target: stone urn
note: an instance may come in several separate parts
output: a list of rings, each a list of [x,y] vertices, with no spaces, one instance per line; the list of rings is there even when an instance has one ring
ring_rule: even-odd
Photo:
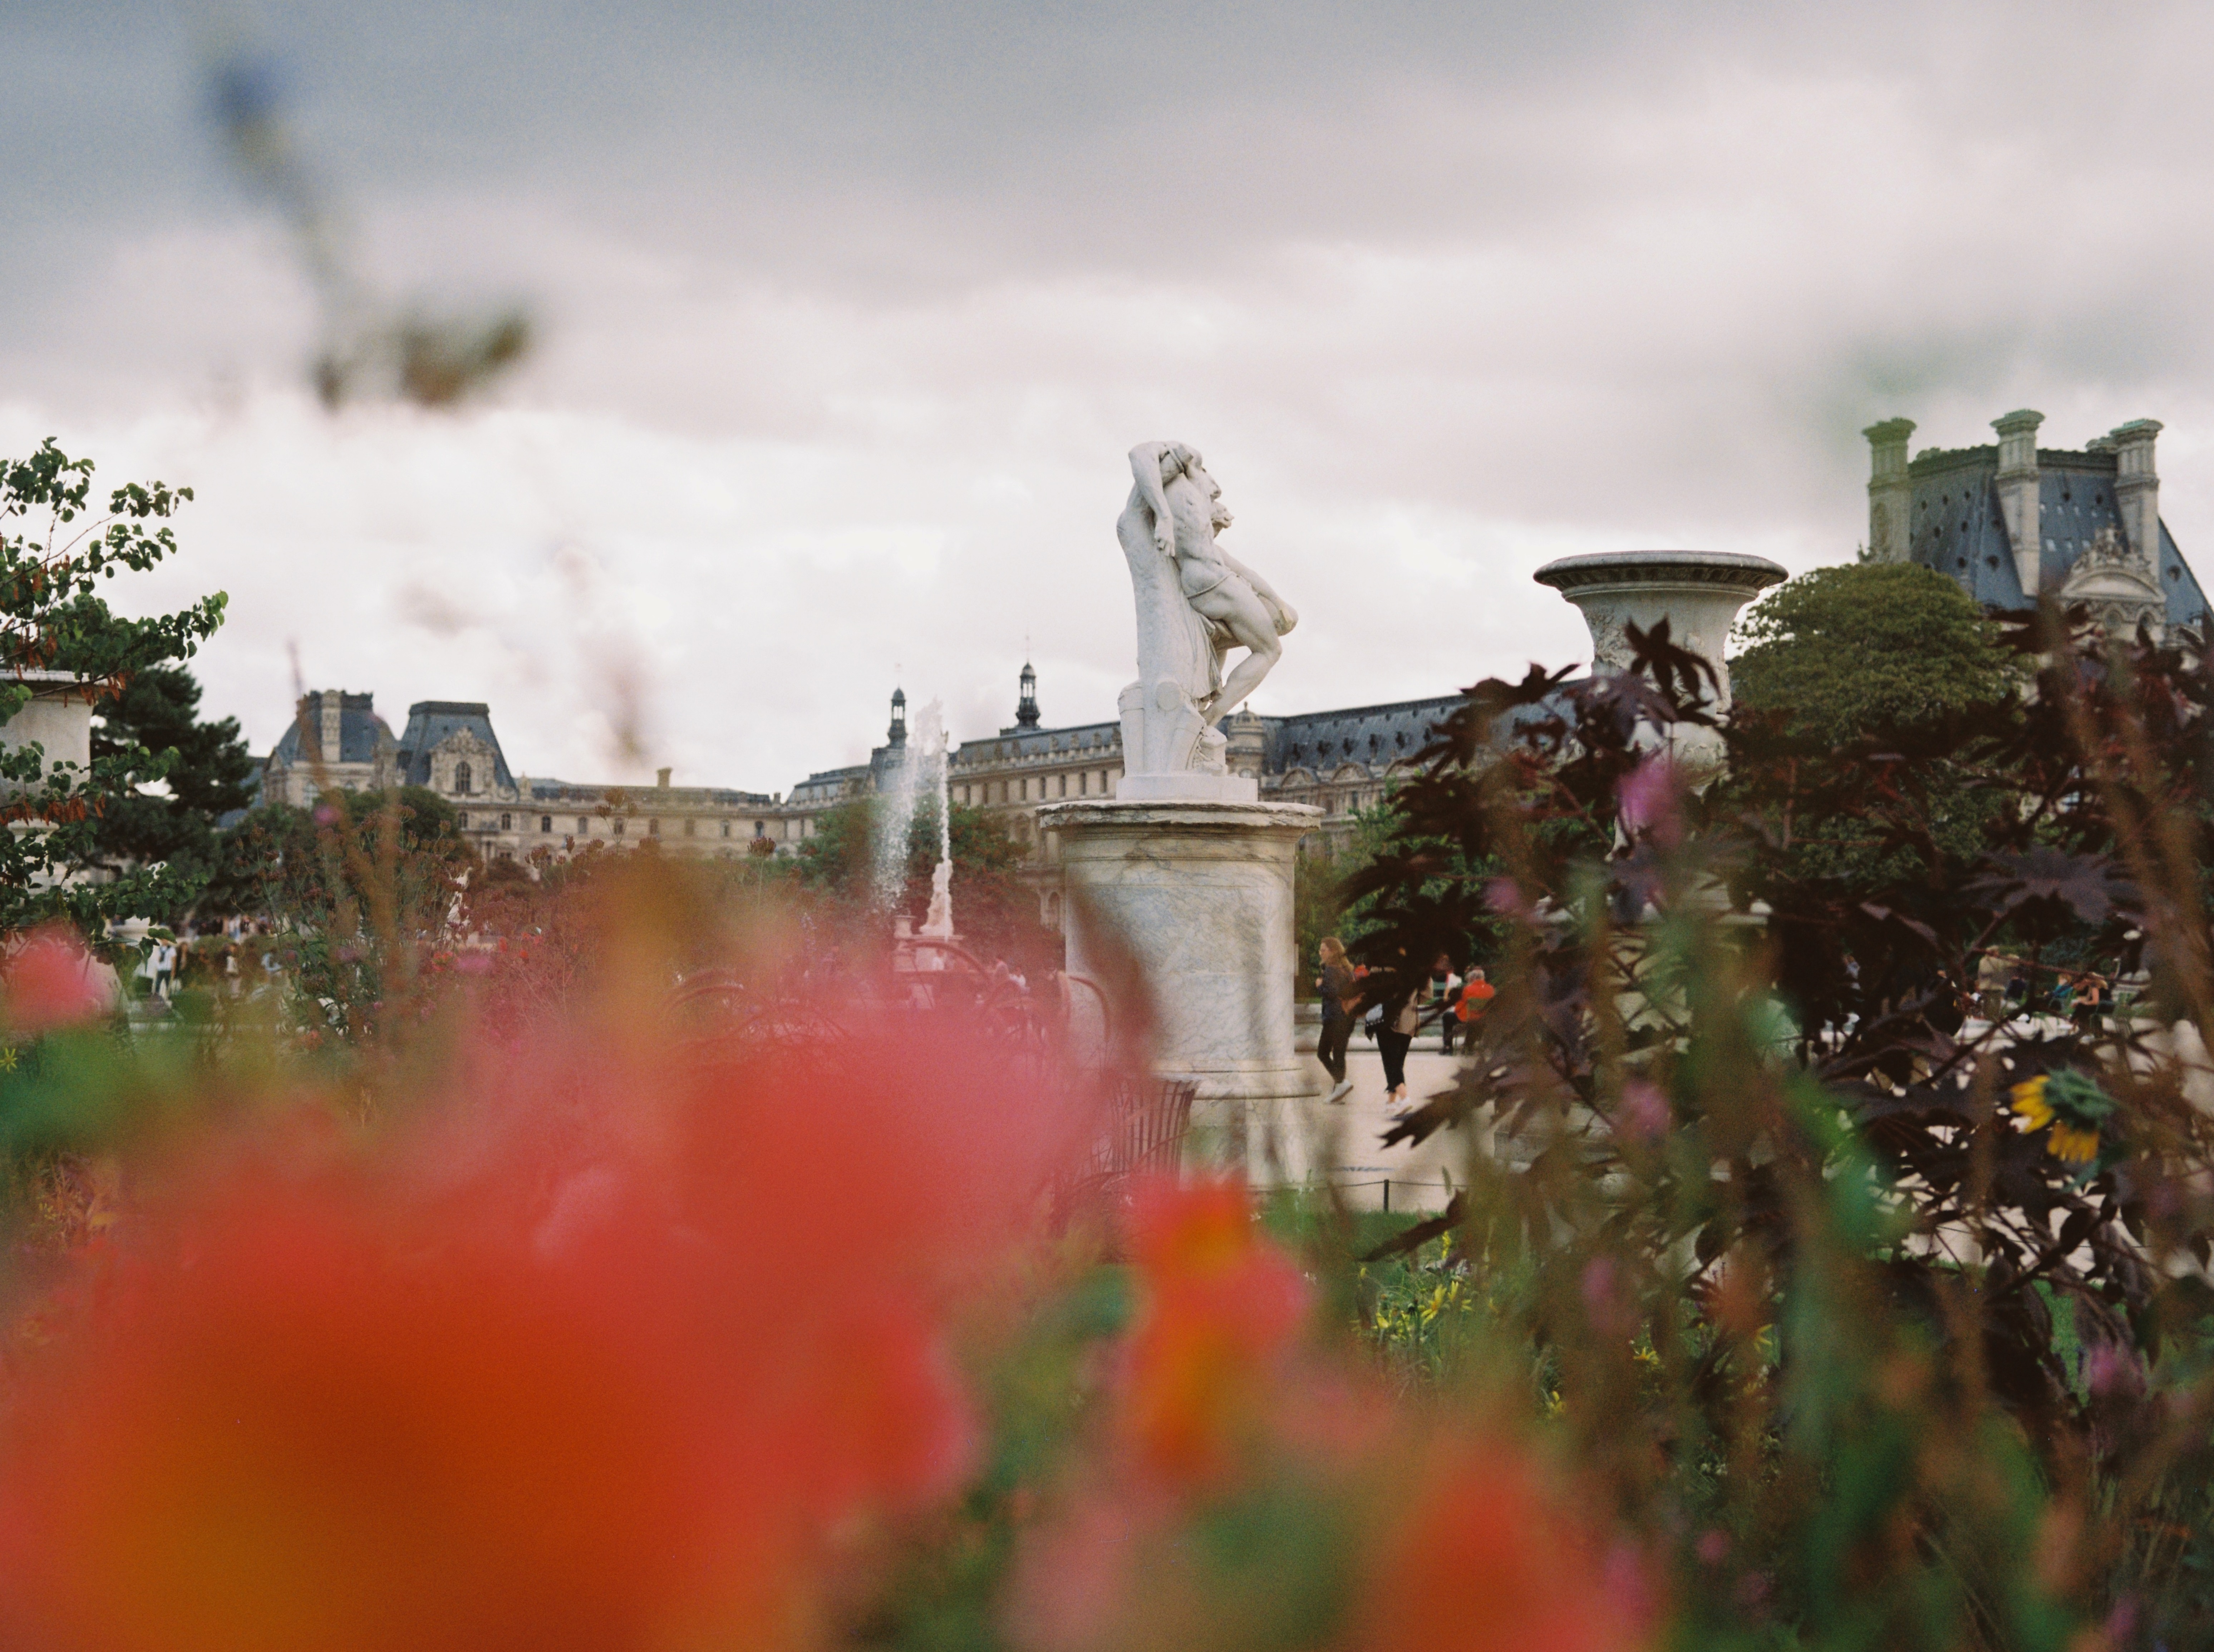
[[[1789,577],[1783,566],[1760,556],[1729,552],[1642,550],[1568,557],[1549,562],[1533,574],[1537,582],[1554,588],[1581,610],[1592,639],[1593,674],[1624,670],[1631,658],[1626,628],[1631,623],[1648,632],[1665,616],[1674,643],[1706,660],[1715,669],[1717,694],[1711,710],[1726,713],[1729,704],[1729,677],[1723,651],[1736,615],[1759,593]],[[1697,766],[1720,757],[1721,742],[1710,731],[1679,727],[1669,740],[1679,759]]]

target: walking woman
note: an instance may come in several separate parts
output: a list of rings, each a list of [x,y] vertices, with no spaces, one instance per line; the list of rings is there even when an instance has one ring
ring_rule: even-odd
[[[1419,1005],[1422,985],[1420,981],[1402,1001],[1384,1005],[1384,1018],[1375,1035],[1384,1068],[1387,1108],[1403,1106],[1407,1101],[1405,1061],[1422,1018]]]
[[[1347,1048],[1354,1027],[1353,1011],[1359,1002],[1360,986],[1340,939],[1333,936],[1324,939],[1318,948],[1321,969],[1318,988],[1321,1000],[1322,1022],[1317,1055],[1333,1080],[1334,1087],[1325,1099],[1330,1103],[1342,1104],[1353,1086],[1347,1076]]]

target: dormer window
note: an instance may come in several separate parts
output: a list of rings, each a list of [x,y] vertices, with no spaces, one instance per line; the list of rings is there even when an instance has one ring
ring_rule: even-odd
[[[454,778],[454,789],[456,794],[466,796],[471,793],[473,777],[471,765],[465,761],[456,765]]]

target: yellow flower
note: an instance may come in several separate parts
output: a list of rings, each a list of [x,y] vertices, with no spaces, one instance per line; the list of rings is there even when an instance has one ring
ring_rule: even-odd
[[[2050,1127],[2046,1150],[2064,1163],[2077,1166],[2091,1165],[2101,1151],[2101,1123],[2114,1111],[2114,1104],[2092,1079],[2066,1069],[2058,1074],[2043,1074],[2011,1086],[2011,1111],[2023,1121],[2025,1131],[2031,1133]]]
[[[2053,1121],[2054,1111],[2044,1094],[2048,1082],[2046,1076],[2040,1075],[2013,1086],[2011,1110],[2025,1120],[2028,1130],[2033,1131],[2042,1128]]]
[[[2048,1152],[2065,1164],[2083,1165],[2090,1163],[2097,1155],[2100,1140],[2096,1129],[2081,1129],[2058,1123],[2053,1126],[2048,1143]]]

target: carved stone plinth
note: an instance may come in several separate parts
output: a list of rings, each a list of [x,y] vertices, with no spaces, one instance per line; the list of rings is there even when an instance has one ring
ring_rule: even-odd
[[[1069,969],[1112,986],[1121,975],[1114,960],[1125,952],[1140,966],[1150,999],[1156,1071],[1199,1080],[1193,1123],[1195,1153],[1242,1166],[1256,1135],[1248,1121],[1272,1121],[1279,1103],[1315,1093],[1322,1069],[1294,1049],[1294,868],[1298,842],[1320,819],[1320,811],[1303,805],[1117,799],[1052,805],[1040,811],[1040,826],[1058,840]],[[1116,1004],[1118,1020],[1139,1013],[1137,1005]]]

